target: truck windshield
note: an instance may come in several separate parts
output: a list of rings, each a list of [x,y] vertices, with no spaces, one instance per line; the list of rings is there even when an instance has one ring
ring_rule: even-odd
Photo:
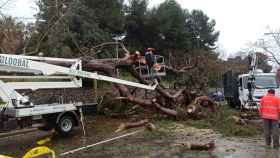
[[[277,85],[276,77],[274,76],[256,76],[255,83],[256,85],[256,89],[265,89],[274,88],[278,88],[278,83]],[[245,88],[246,89],[247,89],[247,85],[248,77],[246,77],[245,82],[247,84],[244,84]]]

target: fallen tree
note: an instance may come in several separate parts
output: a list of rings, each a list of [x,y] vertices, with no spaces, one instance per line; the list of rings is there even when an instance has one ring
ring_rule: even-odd
[[[203,108],[209,109],[209,112],[215,112],[215,104],[209,97],[205,96],[201,96],[197,98],[196,93],[191,93],[193,89],[187,89],[187,87],[182,88],[176,91],[166,88],[160,84],[157,87],[155,91],[156,94],[149,98],[143,98],[138,96],[134,96],[132,92],[136,90],[131,91],[129,87],[122,85],[118,84],[114,84],[115,88],[119,91],[119,96],[116,96],[115,99],[125,101],[127,101],[140,106],[147,109],[164,114],[171,117],[181,118],[183,117],[178,117],[179,115],[198,119],[204,115],[201,111],[202,107]],[[152,80],[147,80],[141,77],[134,67],[145,61],[142,56],[138,56],[129,52],[122,43],[121,46],[125,53],[124,57],[116,59],[117,58],[107,59],[95,59],[89,56],[82,58],[83,64],[83,69],[89,71],[93,71],[105,74],[112,77],[117,77],[116,69],[119,69],[127,71],[141,83],[146,84],[151,84]],[[199,56],[192,65],[186,65],[176,70],[172,65],[169,65],[165,68],[176,73],[186,73],[190,70],[198,67],[198,60],[203,61]],[[105,45],[101,45],[102,47]]]
[[[204,118],[207,114],[204,113],[202,109],[208,109],[212,113],[216,111],[214,102],[206,96],[198,96],[199,89],[194,90],[186,86],[181,88],[177,90],[166,88],[160,83],[157,87],[155,91],[149,98],[144,98],[141,96],[134,95],[134,92],[138,90],[124,85],[118,84],[113,84],[118,94],[114,93],[114,101],[118,100],[133,103],[133,105],[137,105],[142,107],[155,113],[160,113],[165,115],[169,117],[180,119],[186,119],[190,118],[199,119]],[[153,81],[142,78],[136,70],[136,66],[140,64],[145,64],[145,60],[143,56],[139,56],[135,54],[130,53],[122,43],[120,45],[124,53],[123,57],[119,58],[99,59],[95,59],[90,53],[84,54],[81,58],[83,65],[83,70],[101,73],[112,77],[117,78],[117,70],[124,70],[139,81],[140,83],[147,84],[153,84]],[[191,70],[196,69],[200,70],[201,69],[198,61],[203,64],[205,62],[202,57],[197,57],[191,65],[184,65],[180,67],[176,66],[168,65],[166,67],[167,70],[176,73],[187,73]],[[54,61],[49,61],[49,63],[58,65],[67,66],[71,66],[66,63]],[[108,44],[101,44],[100,47],[102,48]],[[93,55],[94,54],[101,51],[93,51]],[[98,48],[97,46],[90,50],[94,50]],[[110,44],[116,44],[114,43],[107,43]]]

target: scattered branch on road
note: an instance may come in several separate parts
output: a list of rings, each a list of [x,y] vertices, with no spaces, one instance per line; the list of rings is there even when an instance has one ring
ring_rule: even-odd
[[[122,123],[115,132],[116,133],[124,131],[129,129],[141,127],[145,127],[147,129],[151,131],[156,129],[156,128],[153,124],[149,122],[150,121],[146,119],[144,120],[138,121],[138,122]]]
[[[178,146],[185,149],[192,150],[211,150],[215,148],[215,144],[214,141],[210,141],[210,142],[203,144],[199,144],[187,142],[183,142],[175,144],[175,146]]]

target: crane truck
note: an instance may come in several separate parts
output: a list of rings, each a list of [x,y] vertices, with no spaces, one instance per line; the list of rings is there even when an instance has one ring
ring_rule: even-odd
[[[34,124],[41,124],[40,128],[45,130],[56,129],[61,134],[65,135],[70,133],[74,127],[79,125],[79,118],[81,114],[81,110],[85,105],[81,102],[71,101],[67,103],[63,101],[43,104],[34,104],[27,95],[22,94],[17,90],[30,90],[35,91],[39,89],[53,89],[76,88],[82,88],[82,78],[86,78],[90,79],[99,80],[141,88],[149,90],[154,90],[158,84],[151,85],[147,85],[102,75],[95,73],[82,70],[82,61],[78,59],[52,58],[50,57],[28,56],[20,55],[0,54],[0,71],[2,74],[14,72],[14,73],[29,74],[25,76],[21,75],[16,76],[12,75],[0,76],[0,95],[2,102],[0,105],[0,132],[5,132],[34,126]],[[64,63],[65,66],[58,65],[57,63]]]
[[[224,92],[225,98],[230,106],[243,109],[256,109],[259,105],[260,99],[266,94],[269,89],[275,89],[276,95],[280,97],[280,91],[278,83],[276,77],[276,73],[263,73],[263,71],[259,69],[257,69],[257,65],[258,61],[257,54],[254,52],[250,52],[248,58],[249,63],[248,64],[249,72],[245,74],[237,74],[232,71],[229,71],[224,74]]]

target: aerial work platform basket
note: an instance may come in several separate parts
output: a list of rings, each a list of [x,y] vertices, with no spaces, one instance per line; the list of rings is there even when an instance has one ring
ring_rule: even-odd
[[[164,57],[159,55],[154,55],[155,62],[153,66],[154,67],[149,67],[147,64],[143,65],[143,64],[139,62],[138,66],[136,68],[137,72],[139,73],[142,78],[151,78],[155,77],[166,76],[166,69]]]

